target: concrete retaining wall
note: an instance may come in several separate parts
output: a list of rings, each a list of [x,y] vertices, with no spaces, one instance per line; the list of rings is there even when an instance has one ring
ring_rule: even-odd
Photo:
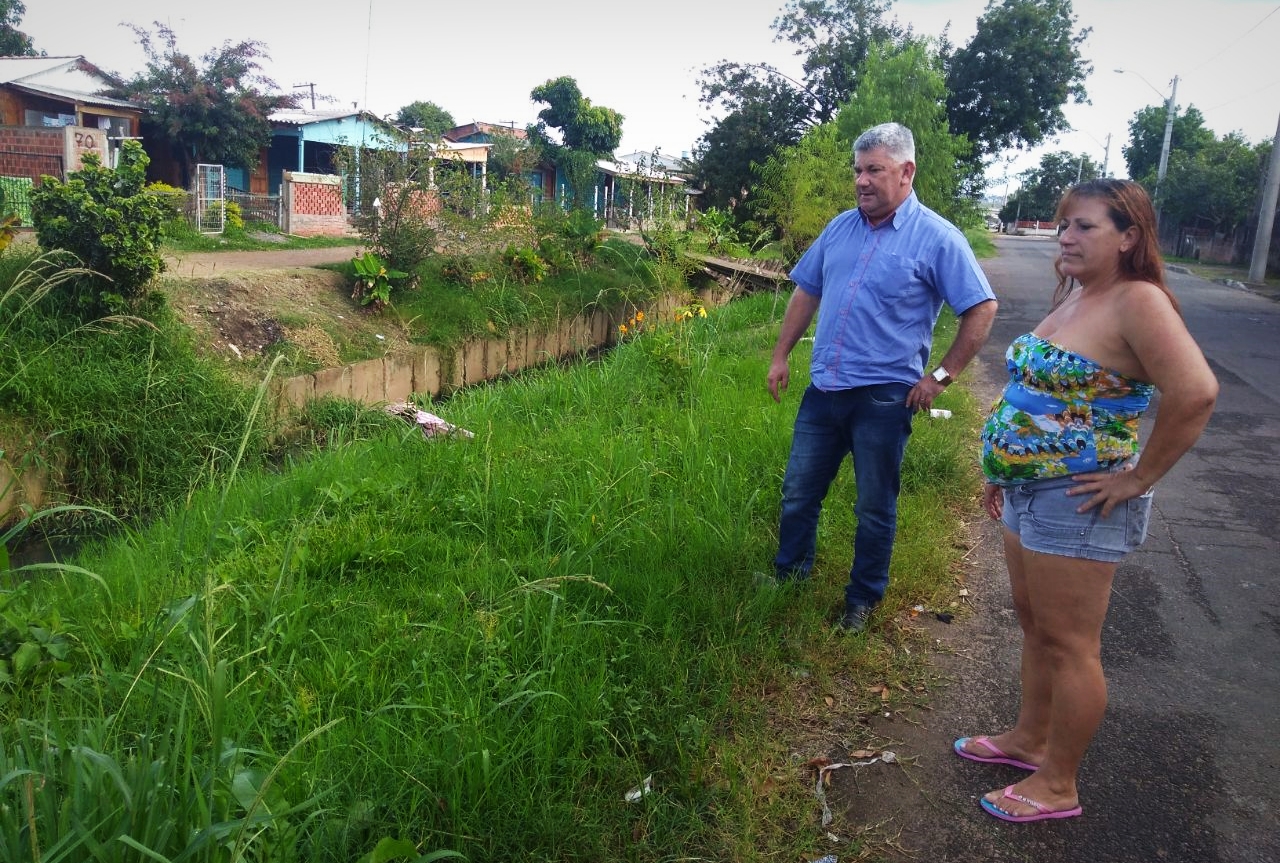
[[[552,327],[514,330],[504,338],[470,341],[453,353],[443,353],[433,348],[368,360],[340,368],[326,369],[281,380],[274,394],[277,416],[310,400],[325,396],[349,399],[372,405],[406,400],[412,395],[446,396],[462,388],[527,369],[615,344],[619,326],[629,315],[596,312],[564,319]],[[671,320],[675,309],[685,301],[680,296],[665,296],[646,309],[646,315],[659,320]],[[727,300],[709,294],[701,299],[707,306]]]
[[[613,345],[618,338],[618,326],[631,315],[599,311],[561,320],[551,327],[512,331],[507,337],[470,341],[453,353],[444,354],[432,348],[374,359],[279,380],[274,389],[274,407],[278,416],[321,396],[346,398],[372,405],[402,401],[414,394],[440,396],[505,375]],[[0,524],[12,523],[20,506],[42,507],[50,498],[49,472],[43,468],[13,469],[22,457],[0,441],[0,448],[8,457],[0,462]],[[670,322],[686,297],[668,294],[644,309],[647,318]],[[699,296],[705,306],[718,306],[729,300],[731,293],[713,292]]]

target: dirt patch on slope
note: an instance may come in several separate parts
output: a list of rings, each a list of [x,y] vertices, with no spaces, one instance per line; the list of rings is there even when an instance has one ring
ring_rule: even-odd
[[[156,284],[205,350],[229,360],[256,365],[255,361],[285,342],[297,349],[305,360],[320,368],[342,365],[344,352],[386,351],[408,346],[408,341],[394,315],[372,313],[350,298],[350,281],[340,273],[310,266],[225,270],[217,276],[189,276],[167,273]]]

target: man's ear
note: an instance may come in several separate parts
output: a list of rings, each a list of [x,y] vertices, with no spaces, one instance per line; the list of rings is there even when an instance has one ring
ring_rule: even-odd
[[[916,171],[916,164],[912,161],[903,162],[903,176],[904,182],[908,183],[912,182]]]

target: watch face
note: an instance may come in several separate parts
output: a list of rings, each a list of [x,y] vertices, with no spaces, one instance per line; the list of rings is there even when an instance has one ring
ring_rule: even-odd
[[[949,379],[949,375],[944,368],[940,367],[933,372],[932,378],[941,383],[945,382]]]

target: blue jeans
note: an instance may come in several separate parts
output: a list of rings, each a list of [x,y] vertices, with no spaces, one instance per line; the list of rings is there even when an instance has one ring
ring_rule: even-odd
[[[846,607],[878,604],[886,590],[895,533],[901,462],[911,430],[912,411],[905,405],[910,386],[898,382],[831,392],[820,391],[811,385],[806,389],[796,419],[791,451],[783,482],[778,552],[775,561],[775,573],[780,580],[807,579],[814,562],[818,522],[823,502],[846,454],[852,453],[856,485],[854,554],[846,596]]]

